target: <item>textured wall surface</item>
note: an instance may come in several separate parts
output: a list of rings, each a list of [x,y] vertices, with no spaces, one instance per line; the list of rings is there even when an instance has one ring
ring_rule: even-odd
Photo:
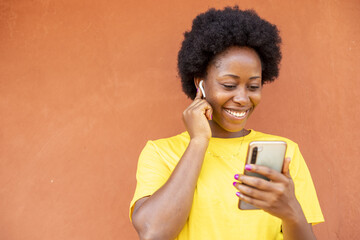
[[[223,1],[197,0],[167,1],[65,0],[61,1],[41,0],[24,1],[18,0],[0,0],[0,240],[58,240],[137,239],[128,217],[128,207],[134,191],[137,158],[146,140],[170,136],[185,130],[180,115],[190,102],[182,92],[176,69],[176,59],[184,31],[190,29],[192,18],[211,7],[221,8],[238,2],[240,8],[254,8],[261,16],[278,25],[283,39],[283,58],[280,76],[275,83],[265,86],[263,100],[247,126],[262,131],[288,137],[298,142],[312,174],[326,222],[313,227],[318,239],[353,239],[360,232],[357,226],[360,214],[359,156],[360,86],[359,76],[360,48],[360,4],[359,0],[297,1]]]

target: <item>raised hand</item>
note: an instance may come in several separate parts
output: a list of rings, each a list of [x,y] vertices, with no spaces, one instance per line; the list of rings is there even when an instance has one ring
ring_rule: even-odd
[[[204,99],[202,99],[202,93],[198,88],[196,96],[194,100],[183,113],[183,120],[191,139],[200,139],[209,140],[212,135],[210,126],[208,120],[212,120],[212,113],[213,111],[209,103]]]

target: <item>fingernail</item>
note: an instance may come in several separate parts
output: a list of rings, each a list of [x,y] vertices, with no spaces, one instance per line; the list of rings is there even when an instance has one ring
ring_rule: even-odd
[[[197,93],[198,93],[199,89],[198,87],[197,89]]]
[[[237,181],[239,178],[239,174],[235,174],[234,177]]]
[[[236,186],[237,182],[233,182],[233,185]]]
[[[210,119],[212,120],[212,115],[211,113]]]
[[[237,192],[236,195],[241,198],[244,196],[239,192]]]
[[[245,165],[245,170],[246,170],[250,171],[252,168],[252,166],[248,164]]]

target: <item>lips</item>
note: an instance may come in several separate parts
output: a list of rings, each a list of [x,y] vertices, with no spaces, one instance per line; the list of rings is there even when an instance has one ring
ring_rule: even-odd
[[[244,110],[240,110],[228,109],[224,109],[225,111],[226,112],[231,116],[237,119],[243,119],[247,116],[250,111],[250,109]]]

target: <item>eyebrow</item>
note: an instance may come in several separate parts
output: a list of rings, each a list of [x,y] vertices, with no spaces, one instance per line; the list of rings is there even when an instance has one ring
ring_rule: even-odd
[[[241,78],[239,76],[232,74],[225,74],[220,77],[223,77],[227,76],[232,77],[237,79]],[[253,76],[249,78],[251,80],[261,78],[260,76]]]

